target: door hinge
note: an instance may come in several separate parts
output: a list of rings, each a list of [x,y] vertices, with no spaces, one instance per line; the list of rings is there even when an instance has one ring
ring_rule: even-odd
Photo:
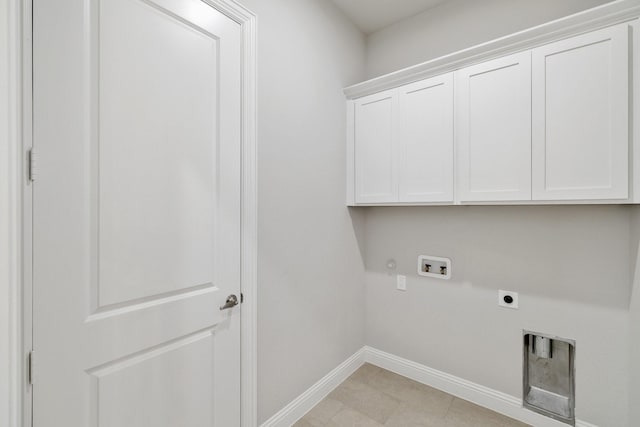
[[[242,292],[240,295],[240,303],[243,303],[244,301],[244,296]]]
[[[28,380],[29,385],[33,385],[35,381],[35,373],[34,356],[35,352],[31,351],[28,356],[27,366]]]
[[[31,182],[35,181],[37,173],[36,162],[36,153],[34,148],[31,148],[28,152],[28,178]]]

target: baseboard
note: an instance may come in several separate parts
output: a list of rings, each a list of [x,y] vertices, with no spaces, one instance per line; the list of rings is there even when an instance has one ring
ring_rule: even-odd
[[[538,427],[566,427],[568,425],[536,413],[522,407],[521,399],[434,369],[394,355],[369,347],[364,347],[362,351],[365,362],[372,364],[453,395],[525,423]],[[587,422],[576,420],[576,427],[598,427]]]
[[[366,362],[390,371],[471,402],[522,422],[537,427],[568,427],[565,424],[523,408],[519,398],[498,391],[420,364],[370,347],[365,346],[329,373],[264,423],[260,427],[289,427],[301,418],[361,366]],[[577,419],[575,427],[597,427],[597,426]]]
[[[364,364],[364,352],[366,347],[364,347],[334,369],[303,393],[277,413],[261,425],[261,427],[289,427],[301,418],[360,367]]]

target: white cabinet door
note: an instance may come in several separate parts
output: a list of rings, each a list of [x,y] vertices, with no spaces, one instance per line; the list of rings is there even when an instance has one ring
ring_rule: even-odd
[[[459,171],[459,179],[458,188],[460,201],[514,201],[531,199],[531,59],[530,52],[524,52],[463,69],[458,71],[456,79],[458,161]]]
[[[399,202],[453,202],[453,194],[453,74],[451,73],[401,87],[399,91],[399,145],[400,149],[399,178]]]
[[[628,24],[623,24],[533,49],[533,200],[620,199],[626,199],[628,195],[628,35]]]
[[[356,203],[381,203],[396,202],[398,198],[397,155],[397,90],[394,89],[358,99],[355,105],[355,143]]]

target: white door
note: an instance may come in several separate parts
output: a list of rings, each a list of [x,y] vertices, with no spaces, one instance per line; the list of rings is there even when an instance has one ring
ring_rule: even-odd
[[[457,128],[459,179],[458,187],[461,201],[522,201],[531,199],[531,53],[527,51],[456,71]]]
[[[358,99],[355,104],[355,173],[356,203],[385,203],[398,201],[397,148],[397,111],[398,107],[397,90],[393,89]]]
[[[205,3],[197,0],[34,0],[34,144],[37,151],[39,174],[34,184],[34,348],[35,352],[34,427],[227,427],[240,425],[240,307],[220,310],[230,294],[240,297],[240,26]]]
[[[399,202],[453,202],[454,161],[453,118],[453,74],[450,73],[407,85],[399,88],[399,140],[400,150],[399,181]]]
[[[628,49],[629,28],[627,23],[547,45],[533,50],[533,200],[618,199],[628,199],[628,152],[629,148],[628,117],[629,92],[628,83],[629,54]]]

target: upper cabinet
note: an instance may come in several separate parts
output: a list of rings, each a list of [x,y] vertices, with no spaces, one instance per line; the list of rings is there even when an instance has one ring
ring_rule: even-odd
[[[387,90],[348,101],[348,205],[429,204],[541,204],[564,203],[640,203],[640,132],[630,132],[637,124],[630,115],[640,107],[634,105],[640,98],[640,59],[634,66],[631,52],[637,49],[639,20],[633,20],[560,40],[549,38],[550,43],[541,45],[540,27],[535,29],[530,42],[535,48],[497,58],[489,46],[485,46],[491,59],[479,62],[473,49],[439,59],[431,67],[447,73],[403,85],[397,83],[431,72],[429,68],[415,67],[359,85],[371,88],[393,87]],[[352,94],[360,89],[348,88],[347,93]]]
[[[629,151],[629,28],[627,23],[547,45],[533,50],[532,54],[533,62],[533,200],[574,200],[627,199],[629,195],[628,155]]]
[[[451,73],[402,87],[399,90],[399,178],[399,202],[453,202],[454,190],[454,142],[453,77]]]
[[[358,99],[353,105],[353,157],[355,168],[355,204],[453,202],[454,163],[453,118],[453,76],[448,74]]]
[[[531,52],[524,52],[463,69],[456,72],[457,104],[456,127],[457,132],[459,192],[460,201],[514,201],[531,200]]]
[[[356,203],[375,203],[396,202],[398,193],[397,162],[398,153],[397,142],[397,121],[398,103],[397,90],[394,89],[360,99],[355,104],[355,173]]]

